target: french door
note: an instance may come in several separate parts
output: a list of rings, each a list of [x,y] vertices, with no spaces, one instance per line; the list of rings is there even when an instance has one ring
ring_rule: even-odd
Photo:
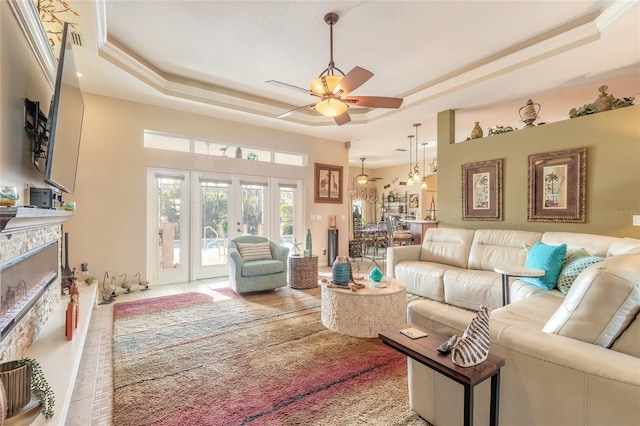
[[[241,235],[255,235],[264,236],[277,243],[292,247],[296,237],[301,238],[302,230],[297,224],[302,224],[301,182],[274,178],[235,176],[209,173],[157,170],[149,170],[149,194],[153,194],[149,206],[149,233],[156,242],[148,245],[148,259],[154,259],[149,269],[157,283],[180,282],[228,275],[227,252],[229,240]]]

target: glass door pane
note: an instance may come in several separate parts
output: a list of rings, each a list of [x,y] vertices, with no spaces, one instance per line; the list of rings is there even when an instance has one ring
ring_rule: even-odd
[[[154,274],[159,282],[177,282],[188,281],[189,277],[188,261],[189,257],[189,234],[188,230],[189,210],[189,194],[187,182],[188,177],[182,174],[164,173],[155,172],[153,176],[153,182],[155,198],[153,202],[156,227],[155,262],[155,269]]]
[[[281,185],[279,188],[279,216],[280,220],[278,229],[280,230],[279,238],[280,244],[287,247],[291,250],[294,245],[296,232],[294,220],[295,214],[295,204],[296,186],[285,186]]]
[[[199,216],[195,221],[194,232],[194,238],[198,241],[197,250],[193,250],[196,255],[194,265],[194,278],[198,279],[210,277],[216,277],[228,275],[227,258],[227,251],[229,236],[229,219],[233,186],[231,180],[210,178],[201,176],[198,182]]]
[[[266,216],[265,204],[267,203],[266,195],[268,188],[268,183],[246,183],[240,182],[241,196],[242,203],[241,207],[240,233],[242,235],[250,235],[267,236],[268,230],[265,230]]]

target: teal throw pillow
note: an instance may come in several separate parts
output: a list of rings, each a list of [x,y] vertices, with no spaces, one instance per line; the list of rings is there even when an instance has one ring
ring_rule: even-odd
[[[575,257],[566,261],[559,275],[557,282],[557,287],[562,294],[566,295],[574,281],[581,272],[590,266],[601,261],[605,258],[597,256],[585,256],[583,257]]]
[[[545,271],[545,275],[541,277],[524,277],[520,280],[532,284],[547,290],[551,290],[555,288],[558,277],[562,268],[564,259],[566,255],[567,247],[565,243],[558,246],[550,246],[538,241],[528,252],[527,259],[524,265],[528,268],[541,269]]]

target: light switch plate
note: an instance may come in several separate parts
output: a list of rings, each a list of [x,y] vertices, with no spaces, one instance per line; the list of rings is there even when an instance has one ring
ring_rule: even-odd
[[[633,226],[640,226],[640,215],[633,215]]]

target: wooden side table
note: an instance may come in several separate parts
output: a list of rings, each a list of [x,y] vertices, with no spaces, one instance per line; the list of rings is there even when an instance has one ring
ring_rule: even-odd
[[[382,332],[379,335],[383,343],[456,382],[462,384],[464,388],[464,425],[469,426],[473,424],[474,387],[487,379],[491,378],[490,425],[498,426],[500,379],[500,369],[506,364],[504,359],[490,353],[487,360],[475,366],[469,367],[461,367],[454,364],[451,359],[451,354],[440,354],[436,349],[450,337],[422,328],[428,333],[427,337],[412,339],[401,334],[399,330],[410,327],[421,328],[411,324],[407,324],[398,328]]]
[[[502,284],[503,306],[510,304],[511,298],[511,293],[509,283],[509,277],[539,277],[544,276],[546,272],[543,270],[524,267],[524,266],[511,265],[509,266],[502,266],[493,268],[495,272],[502,274]]]
[[[289,287],[296,289],[308,289],[318,287],[318,255],[308,257],[298,256],[289,256],[288,260],[289,264],[289,278],[288,283]]]

